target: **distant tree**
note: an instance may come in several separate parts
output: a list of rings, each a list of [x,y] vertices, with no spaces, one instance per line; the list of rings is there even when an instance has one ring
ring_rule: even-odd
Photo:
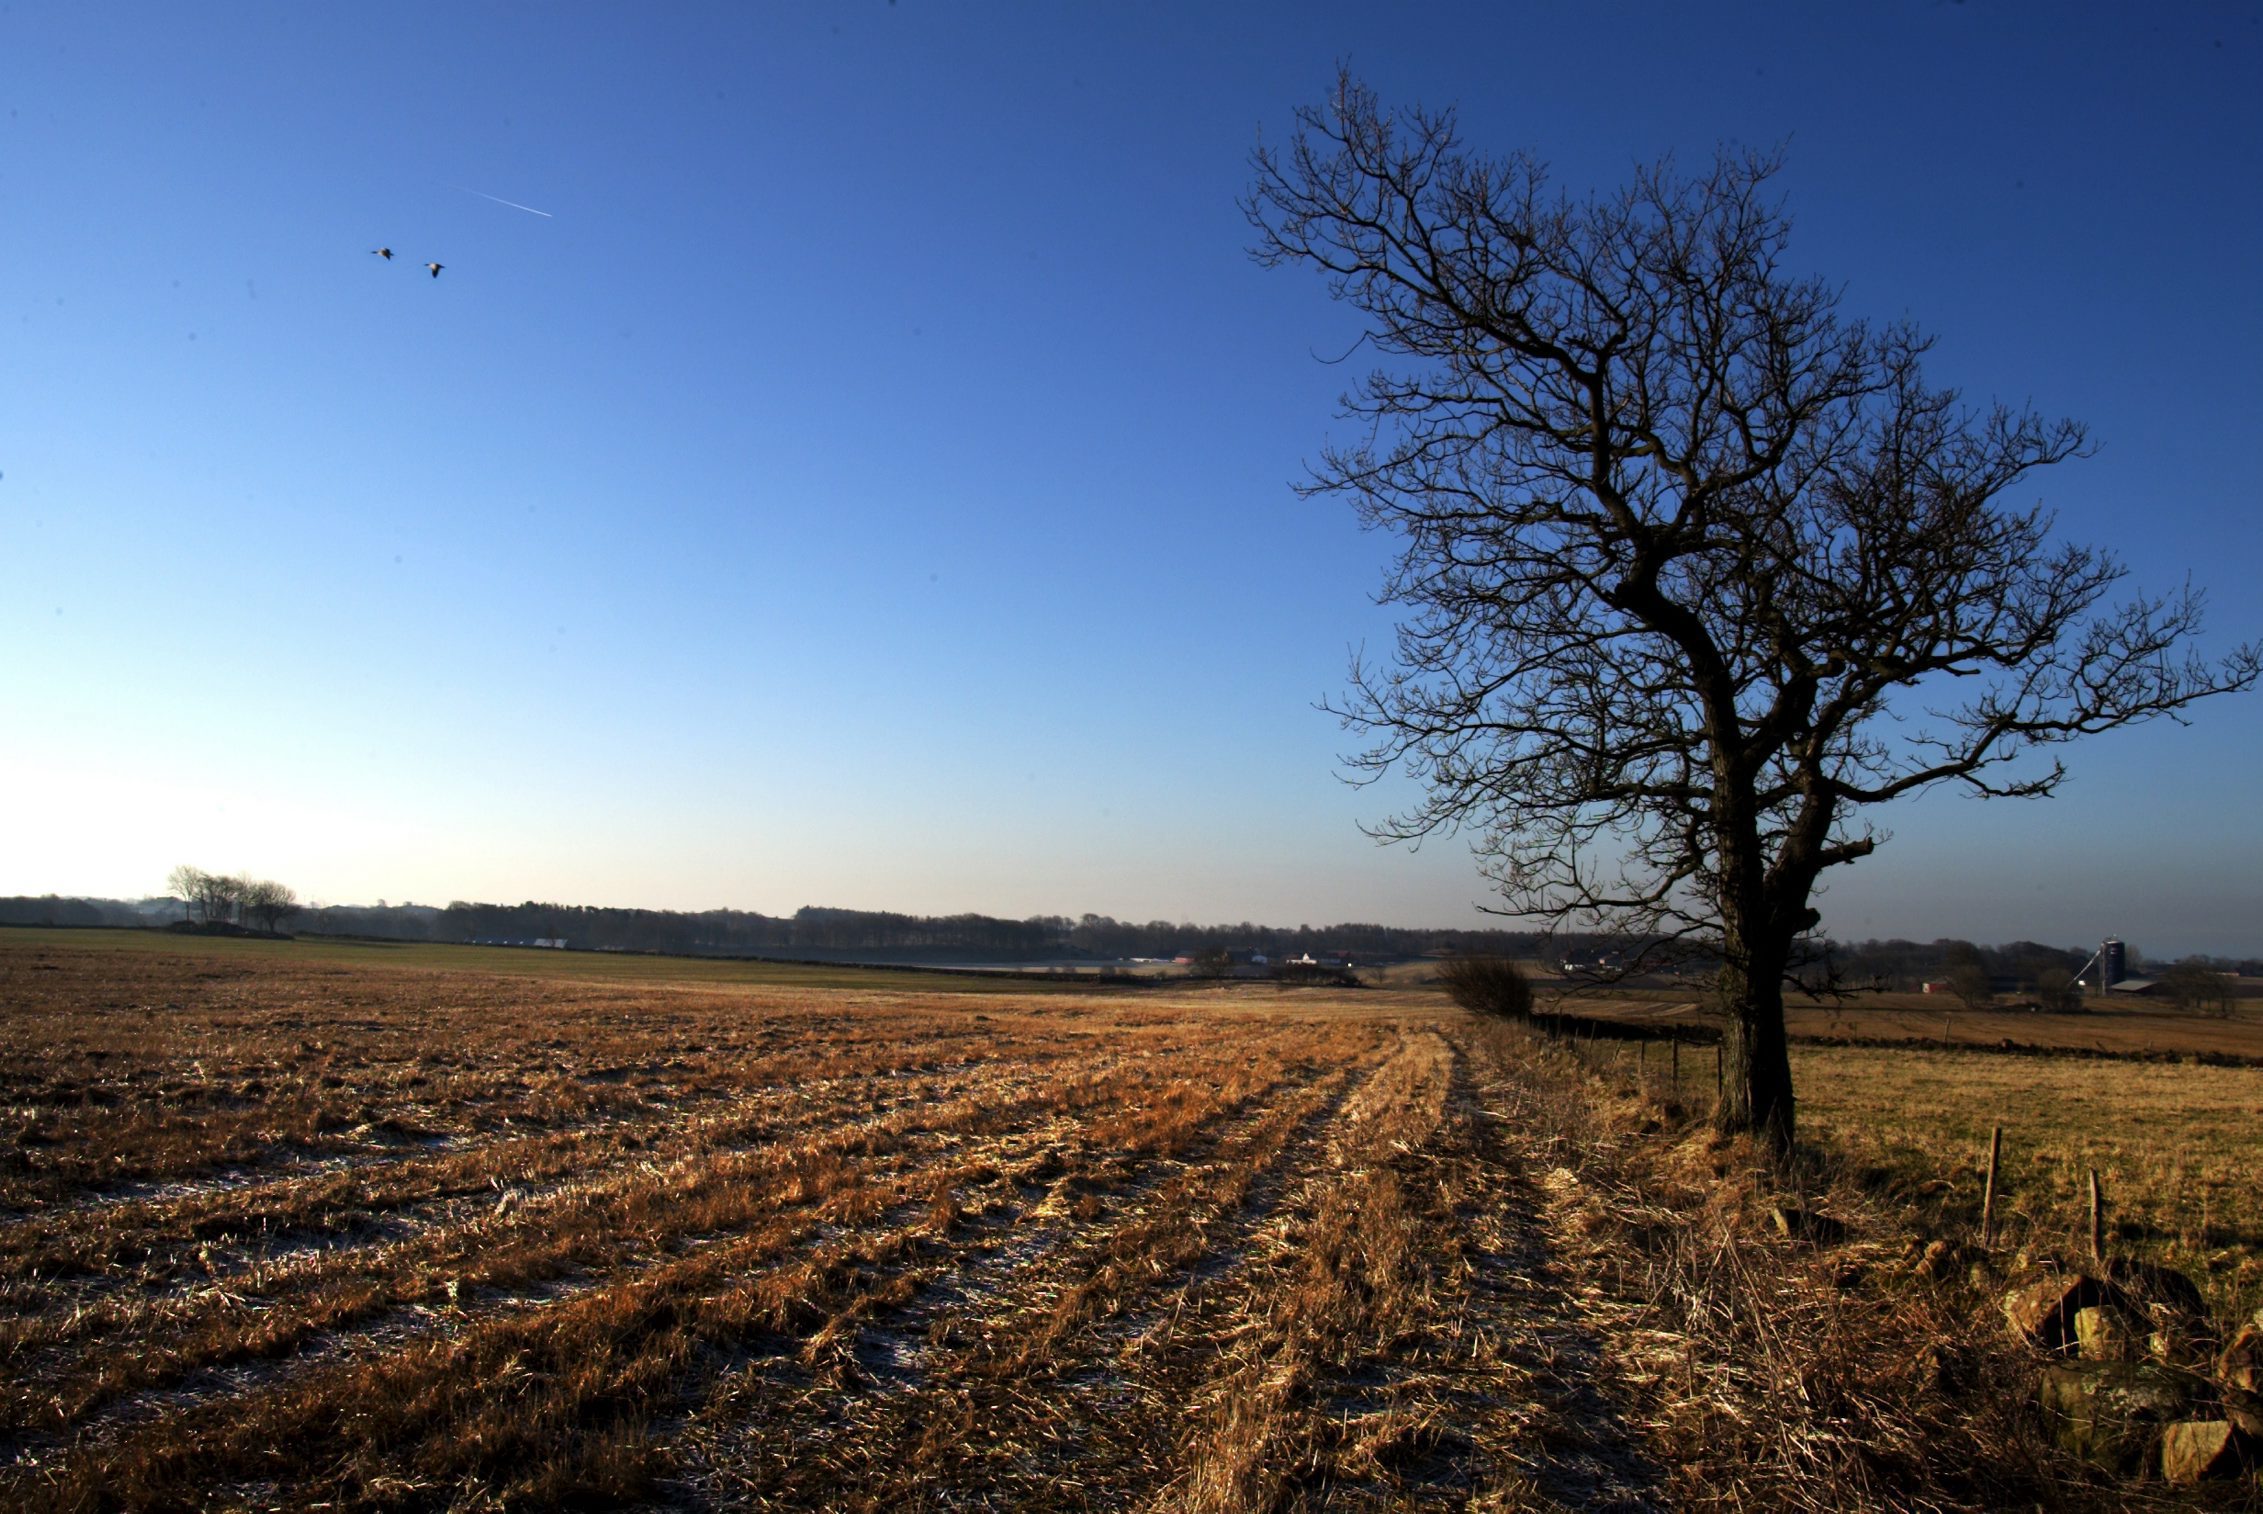
[[[1228,974],[1234,965],[1231,952],[1223,948],[1208,948],[1194,954],[1190,964],[1190,975],[1198,977],[1222,977]]]
[[[1475,1013],[1505,1019],[1529,1019],[1533,1004],[1533,993],[1529,979],[1513,961],[1498,957],[1467,955],[1446,958],[1437,977],[1455,1003]]]
[[[2185,958],[2172,965],[2161,979],[2163,989],[2179,1008],[2225,1017],[2231,1014],[2233,1000],[2229,978],[2200,959]]]
[[[282,921],[298,913],[299,905],[294,891],[286,885],[270,880],[254,880],[247,883],[243,891],[243,909],[263,929],[271,932],[278,929]]]
[[[2038,1005],[2044,1010],[2054,1012],[2068,1012],[2080,1007],[2079,989],[2073,974],[2064,966],[2054,964],[2040,968],[2035,976],[2035,994]]]
[[[1949,969],[1948,978],[1952,991],[1968,1009],[1979,1010],[1989,1008],[1994,1002],[1994,989],[1991,975],[1984,964],[1975,960],[1957,963]]]
[[[196,901],[200,917],[207,922],[217,923],[230,921],[238,895],[239,880],[233,877],[210,873],[199,873],[197,881]]]
[[[181,900],[184,923],[189,919],[192,904],[200,900],[203,894],[203,885],[207,875],[197,868],[185,863],[173,868],[167,879],[167,889]]]
[[[1841,318],[1837,285],[1792,274],[1774,159],[1726,154],[1689,177],[1668,164],[1639,172],[1625,190],[1577,201],[1552,190],[1539,162],[1465,150],[1452,113],[1392,113],[1344,76],[1325,109],[1305,110],[1289,143],[1259,149],[1246,209],[1261,264],[1308,266],[1364,318],[1362,338],[1382,358],[1345,401],[1350,440],[1323,452],[1308,490],[1338,492],[1403,544],[1384,597],[1406,608],[1389,670],[1357,665],[1339,715],[1374,741],[1353,766],[1372,778],[1405,770],[1426,796],[1374,830],[1390,840],[1466,831],[1508,914],[1718,951],[1728,1074],[1717,1123],[1790,1150],[1795,1119],[1782,990],[1802,967],[1819,878],[1878,846],[1867,808],[1946,784],[1983,796],[2047,796],[2064,776],[2051,747],[2254,685],[2263,649],[2246,645],[2215,665],[2187,653],[2203,615],[2196,591],[2110,601],[2126,570],[2106,551],[2053,543],[2044,507],[2006,501],[2034,473],[2085,451],[2083,428],[2006,407],[1976,409],[1924,380],[1919,332]]]
[[[1935,943],[1940,952],[1941,970],[1953,993],[1968,1009],[1986,1008],[1994,1002],[1993,977],[1986,958],[1980,949],[1969,941],[1946,939]]]

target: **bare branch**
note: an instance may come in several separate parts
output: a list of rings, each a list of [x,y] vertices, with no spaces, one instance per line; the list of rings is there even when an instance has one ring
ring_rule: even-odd
[[[2257,682],[2263,651],[2248,645],[2213,663],[2190,651],[2203,619],[2197,591],[2112,601],[2125,570],[2105,552],[2052,543],[2050,514],[2010,498],[2029,477],[2088,450],[2082,426],[2002,406],[1978,408],[1922,380],[1923,335],[1841,317],[1835,289],[1782,272],[1790,225],[1772,189],[1777,158],[1725,152],[1694,176],[1661,163],[1618,193],[1578,200],[1550,190],[1546,168],[1523,154],[1491,159],[1463,148],[1452,113],[1387,114],[1367,89],[1342,76],[1327,109],[1305,111],[1285,148],[1259,150],[1246,209],[1260,263],[1312,267],[1365,321],[1364,339],[1384,362],[1343,398],[1354,438],[1322,450],[1305,492],[1347,496],[1365,523],[1399,540],[1381,597],[1403,611],[1388,665],[1357,663],[1336,714],[1369,744],[1347,760],[1356,779],[1406,772],[1424,796],[1371,831],[1393,841],[1466,833],[1506,913],[1671,940],[1706,934],[1719,943],[1749,1045],[1781,1062],[1781,980],[1796,969],[1818,879],[1878,845],[1861,808],[1949,782],[1985,795],[2048,795],[2064,775],[2053,749],[2077,737],[2159,717]],[[1787,1065],[1750,1117],[1790,1140]]]

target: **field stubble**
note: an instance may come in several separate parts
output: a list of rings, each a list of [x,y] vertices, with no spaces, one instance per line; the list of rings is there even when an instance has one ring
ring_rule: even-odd
[[[1427,996],[934,994],[501,977],[295,958],[33,946],[0,948],[0,1091],[16,1132],[0,1180],[0,1500],[27,1507],[544,1507],[566,1502],[682,1507],[1112,1508],[1885,1506],[1912,1488],[1940,1503],[2061,1491],[2007,1410],[1960,1418],[1917,1345],[1954,1332],[1949,1301],[1868,1289],[1858,1246],[1835,1257],[1779,1243],[1756,1220],[1745,1154],[1675,1131],[1654,1100],[1616,1096],[1562,1049],[1469,1021]]]

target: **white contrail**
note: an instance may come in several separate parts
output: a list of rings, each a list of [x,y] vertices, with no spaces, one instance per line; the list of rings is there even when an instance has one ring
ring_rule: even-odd
[[[503,205],[546,218],[554,218],[551,213],[543,211],[463,186],[458,186],[460,189]]]

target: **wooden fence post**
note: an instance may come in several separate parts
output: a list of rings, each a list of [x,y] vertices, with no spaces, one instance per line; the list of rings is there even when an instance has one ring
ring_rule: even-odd
[[[2103,1217],[2104,1203],[2099,1179],[2095,1167],[2088,1170],[2090,1247],[2094,1261],[2103,1263],[2105,1259],[2105,1235]]]
[[[1984,1248],[1991,1247],[1993,1238],[1993,1215],[2002,1142],[2002,1126],[1998,1123],[1992,1127],[1987,1167],[1981,1222],[1981,1243]]]

